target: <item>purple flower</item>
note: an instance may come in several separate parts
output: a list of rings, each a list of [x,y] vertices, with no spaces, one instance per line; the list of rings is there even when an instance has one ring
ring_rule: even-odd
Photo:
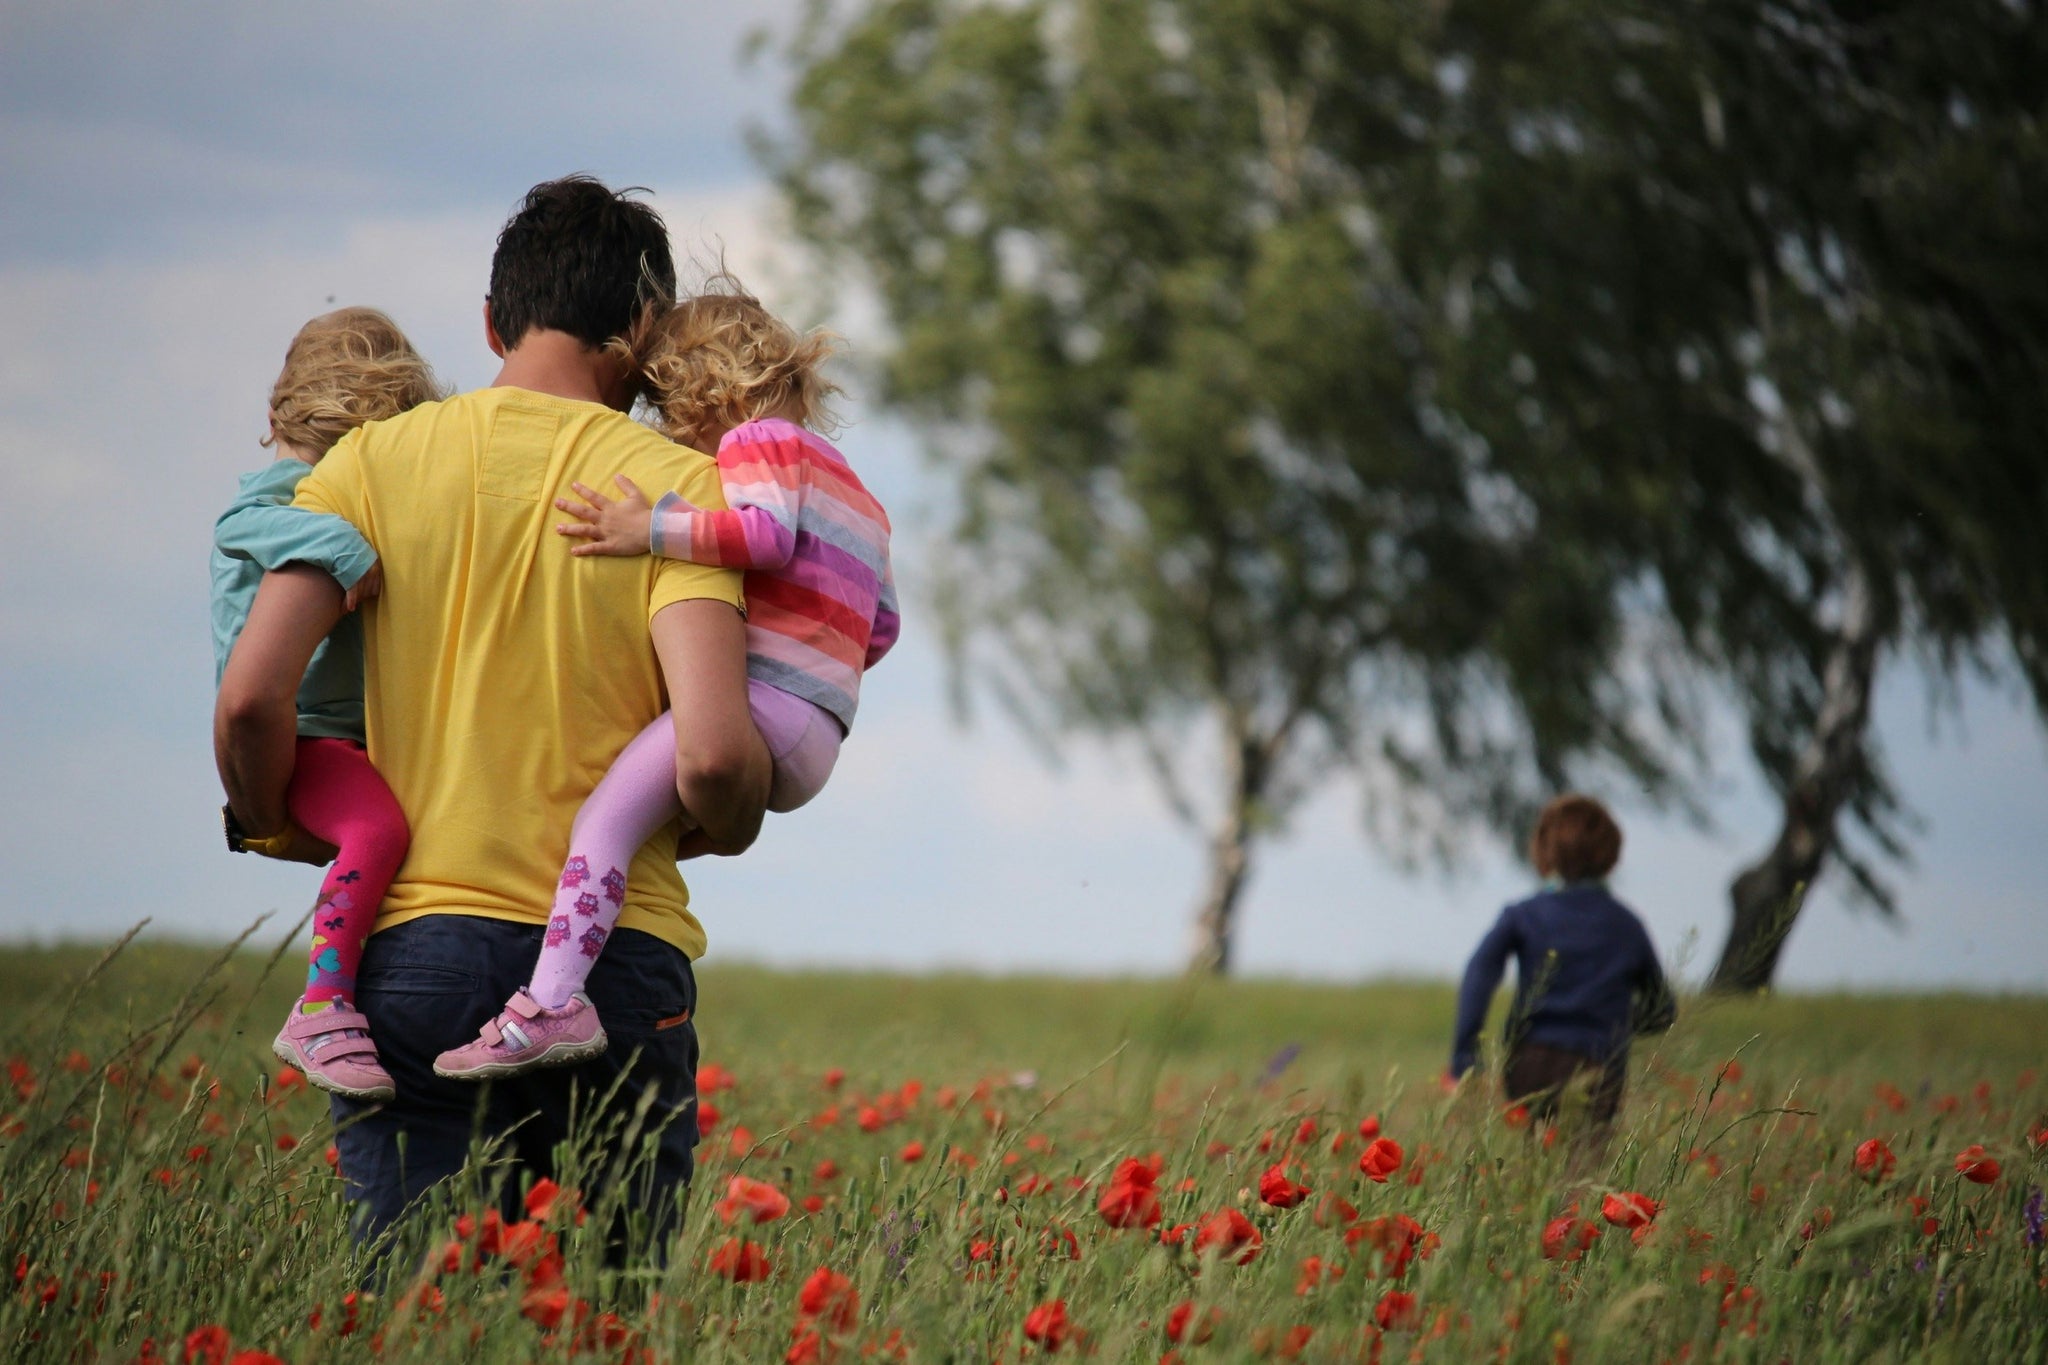
[[[2033,1187],[2023,1210],[2025,1228],[2023,1244],[2030,1247],[2041,1246],[2044,1238],[2044,1206],[2044,1193],[2040,1187]]]

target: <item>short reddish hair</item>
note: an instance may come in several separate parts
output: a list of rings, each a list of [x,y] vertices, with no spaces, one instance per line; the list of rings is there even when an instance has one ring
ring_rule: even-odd
[[[1568,793],[1551,801],[1541,812],[1531,838],[1529,852],[1536,871],[1544,877],[1555,877],[1569,883],[1593,880],[1606,876],[1619,860],[1623,839],[1619,826],[1605,806],[1591,797]]]

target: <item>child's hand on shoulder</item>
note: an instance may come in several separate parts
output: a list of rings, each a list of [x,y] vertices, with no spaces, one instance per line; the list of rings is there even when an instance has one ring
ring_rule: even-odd
[[[554,506],[577,520],[556,525],[559,534],[586,542],[571,548],[572,555],[636,556],[649,553],[652,506],[638,488],[624,475],[615,475],[614,481],[624,493],[619,499],[609,499],[581,483],[572,482],[572,489],[586,501],[579,503],[557,498]]]

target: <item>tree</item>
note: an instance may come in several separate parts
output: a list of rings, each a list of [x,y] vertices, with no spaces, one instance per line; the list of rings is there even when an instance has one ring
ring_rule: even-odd
[[[1915,640],[1950,674],[2003,627],[2039,685],[2039,582],[2012,511],[2040,508],[2042,479],[2011,459],[2042,428],[2002,387],[2029,353],[1988,375],[1984,310],[2033,343],[2038,314],[1966,289],[1908,231],[1934,182],[2010,198],[2037,183],[1924,128],[1960,70],[1997,111],[2007,150],[2032,146],[2027,57],[1986,0],[1983,32],[1958,38],[1909,5],[1865,5],[1852,23],[1821,3],[1642,5],[1603,0],[1471,5],[1307,0],[981,5],[891,0],[837,24],[818,11],[796,45],[798,134],[776,162],[801,232],[871,277],[897,333],[885,395],[941,428],[961,496],[946,608],[959,658],[994,643],[998,681],[1046,734],[1079,727],[1139,738],[1175,809],[1210,832],[1196,961],[1222,968],[1254,840],[1334,768],[1359,773],[1377,797],[1378,831],[1405,849],[1473,822],[1518,830],[1536,799],[1575,778],[1682,800],[1700,764],[1698,687],[1728,685],[1748,720],[1755,758],[1787,796],[1787,837],[1738,887],[1732,955],[1768,976],[1801,886],[1833,856],[1883,905],[1881,881],[1836,835],[1843,813],[1894,852],[1896,804],[1864,737],[1879,652]],[[1926,492],[1966,484],[1973,493],[1929,518]],[[1999,475],[1969,480],[1989,429]],[[1198,772],[1220,779],[1206,813],[1193,795]],[[2036,225],[2016,203],[1999,221],[2023,233]]]

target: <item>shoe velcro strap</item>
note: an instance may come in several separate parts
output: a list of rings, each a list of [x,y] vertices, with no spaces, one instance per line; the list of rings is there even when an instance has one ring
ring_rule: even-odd
[[[524,989],[515,992],[507,1004],[507,1012],[516,1014],[526,1019],[538,1018],[543,1012],[542,1006]]]

